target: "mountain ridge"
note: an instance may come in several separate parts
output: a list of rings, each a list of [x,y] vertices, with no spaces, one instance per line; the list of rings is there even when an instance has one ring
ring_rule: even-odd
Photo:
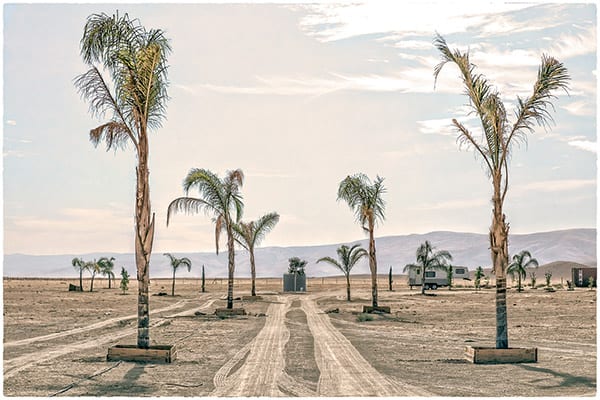
[[[393,235],[376,238],[378,269],[378,273],[384,273],[392,266],[394,273],[400,273],[406,264],[414,262],[417,247],[427,239],[438,249],[449,250],[454,258],[453,264],[467,266],[471,271],[480,265],[485,268],[489,267],[490,259],[488,235],[468,232],[434,231],[423,234]],[[596,267],[596,228],[577,228],[522,234],[509,234],[509,248],[511,256],[524,249],[529,250],[541,265],[557,261],[567,261]],[[115,257],[115,274],[119,274],[122,266],[126,267],[131,276],[135,276],[134,253],[123,253],[96,252],[84,254],[40,255],[10,254],[4,256],[3,277],[64,277],[76,274],[70,262],[75,256],[87,260],[104,256]],[[368,240],[365,238],[345,243],[305,246],[273,246],[257,248],[255,252],[257,272],[257,277],[268,277],[279,276],[287,271],[289,257],[297,256],[308,261],[307,275],[318,277],[335,275],[339,273],[334,267],[321,263],[316,265],[316,260],[325,256],[336,257],[336,249],[342,244],[351,244],[360,243],[363,247],[368,248]],[[206,275],[213,277],[227,277],[227,250],[218,256],[212,252],[173,253],[177,257],[189,257],[192,262],[192,271],[178,271],[177,276],[183,278],[200,276],[202,264],[206,265]],[[154,253],[151,258],[151,277],[157,278],[172,276],[169,260],[160,253]],[[247,250],[236,249],[236,277],[249,277],[250,271]],[[364,258],[356,266],[352,273],[360,274],[369,272],[368,262]]]

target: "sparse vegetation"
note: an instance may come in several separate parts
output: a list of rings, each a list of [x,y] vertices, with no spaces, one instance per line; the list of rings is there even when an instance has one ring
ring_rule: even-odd
[[[349,278],[351,269],[353,268],[360,259],[368,255],[365,249],[360,246],[360,244],[356,244],[351,247],[344,245],[340,246],[336,251],[338,255],[338,261],[330,257],[324,257],[317,260],[317,263],[324,262],[334,266],[344,273],[346,279],[347,301],[351,301],[350,278]],[[390,268],[390,288],[391,286],[391,266]]]
[[[365,322],[372,321],[374,320],[374,316],[372,314],[366,313],[359,313],[357,316],[357,321],[360,322]]]
[[[188,273],[191,269],[192,263],[190,259],[186,257],[180,258],[175,257],[169,253],[164,253],[164,255],[169,258],[171,266],[173,271],[172,280],[172,296],[176,295],[175,294],[175,277],[177,269],[181,266],[187,267]]]
[[[93,292],[94,279],[95,279],[96,274],[100,272],[101,268],[98,262],[97,262],[95,258],[93,261],[86,262],[85,267],[91,274],[91,279],[90,288],[89,292]]]
[[[115,258],[113,257],[107,258],[109,257],[103,257],[98,260],[98,263],[100,267],[100,272],[103,276],[107,276],[108,278],[108,288],[111,290],[112,286],[111,284],[115,277],[113,270],[114,266],[114,262]]]
[[[536,282],[536,273],[533,271],[531,271],[530,274],[531,284],[531,288],[533,289],[537,289]]]
[[[72,264],[75,269],[78,270],[79,274],[79,285],[80,291],[83,291],[82,279],[83,271],[86,270],[86,263],[80,258],[73,258],[72,260]]]
[[[275,226],[279,220],[279,213],[273,212],[262,216],[256,221],[251,221],[247,223],[240,222],[233,225],[233,231],[235,239],[239,244],[249,252],[251,271],[252,284],[251,285],[251,296],[256,296],[256,284],[255,286],[256,275],[254,249]]]
[[[442,36],[438,34],[433,42],[441,55],[441,61],[434,69],[435,82],[446,63],[453,63],[458,67],[472,113],[480,118],[483,135],[470,131],[468,127],[453,118],[452,122],[458,133],[458,143],[474,149],[476,155],[480,156],[484,163],[488,177],[492,180],[493,194],[492,199],[493,213],[490,231],[490,246],[492,261],[492,270],[496,277],[496,348],[505,349],[509,347],[508,338],[508,325],[506,309],[506,271],[509,259],[508,244],[509,227],[503,208],[508,189],[509,170],[508,165],[514,144],[525,141],[528,133],[532,133],[536,124],[547,128],[552,119],[549,110],[553,108],[554,91],[561,89],[567,90],[570,78],[564,65],[551,56],[543,55],[531,96],[524,99],[518,98],[514,124],[509,124],[507,112],[498,90],[492,87],[484,75],[475,72],[476,66],[470,62],[469,52],[464,53],[456,49],[451,50]]]
[[[595,279],[594,281],[594,277],[590,276],[588,279],[588,288],[591,290],[593,290]]]
[[[295,274],[302,276],[306,274],[305,273],[304,269],[308,262],[297,257],[293,257],[288,260],[289,264],[288,271],[288,273]]]
[[[121,272],[121,276],[120,289],[122,290],[122,294],[126,294],[127,290],[128,292],[129,279],[129,275],[127,271],[123,266]]]
[[[235,255],[233,225],[239,222],[243,212],[243,204],[240,189],[243,184],[244,175],[241,169],[228,171],[223,179],[219,178],[216,174],[208,170],[192,168],[184,180],[183,186],[186,196],[175,199],[169,204],[167,212],[167,226],[173,213],[181,212],[196,213],[203,211],[214,215],[215,226],[216,254],[219,255],[219,242],[221,230],[225,230],[227,234],[228,264],[228,280],[227,309],[233,309],[233,293],[235,262]],[[191,188],[196,188],[199,192],[201,198],[186,197]],[[231,216],[235,210],[235,219]]]
[[[551,284],[552,272],[548,271],[545,274],[546,287],[549,288],[551,287]]]
[[[124,148],[128,142],[134,146],[137,158],[135,208],[135,254],[138,282],[138,327],[137,348],[146,348],[150,347],[149,330],[149,307],[148,302],[149,266],[154,235],[154,215],[151,211],[149,188],[149,152],[148,131],[159,127],[165,116],[168,83],[167,74],[167,57],[171,50],[168,40],[161,29],[146,30],[137,19],[130,19],[127,13],[121,16],[117,13],[111,16],[102,13],[89,16],[84,29],[80,53],[89,70],[75,79],[75,84],[81,95],[90,105],[90,112],[101,119],[108,113],[112,119],[90,131],[90,139],[96,147],[103,140],[108,149]],[[106,71],[110,79],[103,76],[101,71]]]
[[[484,275],[483,268],[480,266],[479,265],[475,271],[475,282],[474,282],[476,290],[479,291],[480,289],[481,283],[481,279]]]
[[[435,247],[431,246],[430,242],[426,240],[423,244],[420,245],[416,252],[416,256],[417,264],[407,264],[404,268],[404,272],[412,270],[420,270],[422,274],[422,279],[421,294],[425,295],[425,279],[427,270],[443,270],[447,271],[447,262],[452,260],[451,254],[445,250],[441,250],[434,253]]]
[[[337,198],[338,200],[344,200],[354,212],[357,222],[359,222],[363,230],[369,234],[369,264],[371,275],[372,291],[371,289],[372,303],[373,308],[378,306],[377,277],[377,264],[374,231],[376,222],[385,220],[385,203],[382,197],[386,190],[383,184],[383,178],[377,176],[373,184],[365,174],[360,173],[352,176],[348,176],[339,184]]]
[[[511,264],[507,267],[507,273],[511,275],[512,277],[516,276],[518,284],[518,292],[522,292],[522,279],[525,279],[527,271],[527,268],[534,267],[538,268],[538,261],[534,258],[532,258],[530,252],[526,250],[524,250],[519,253],[513,256],[513,260]]]

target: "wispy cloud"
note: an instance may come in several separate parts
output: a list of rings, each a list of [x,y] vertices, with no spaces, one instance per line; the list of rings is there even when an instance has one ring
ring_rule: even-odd
[[[566,142],[571,146],[575,147],[579,149],[594,153],[597,153],[598,145],[598,143],[596,142],[585,140],[573,140],[573,141]]]
[[[592,188],[596,186],[596,179],[565,179],[563,180],[549,180],[533,182],[517,185],[513,187],[512,193],[516,195],[521,195],[526,193],[537,192],[550,193],[572,191],[588,188]]]
[[[588,101],[582,100],[578,100],[565,105],[560,107],[566,110],[571,114],[578,116],[592,116],[596,114],[596,112],[592,104]]]
[[[453,200],[441,202],[422,204],[411,209],[415,210],[424,211],[445,210],[449,210],[466,209],[483,206],[489,204],[489,199],[480,198],[478,199],[467,199]]]
[[[13,120],[9,120],[11,119],[7,120],[6,120],[5,124],[6,122],[6,124],[11,126],[15,126],[17,125],[17,121]]]

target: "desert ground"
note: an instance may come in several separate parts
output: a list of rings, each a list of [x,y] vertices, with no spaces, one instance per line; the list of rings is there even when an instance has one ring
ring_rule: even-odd
[[[116,289],[108,289],[106,280],[96,279],[93,292],[67,292],[69,283],[78,284],[78,278],[46,280],[4,279],[4,395],[9,396],[303,396],[594,396],[596,392],[596,292],[581,287],[572,292],[560,288],[554,292],[528,288],[519,294],[514,288],[508,291],[509,337],[511,347],[538,347],[538,363],[499,365],[474,365],[464,359],[464,346],[494,346],[495,330],[494,290],[461,287],[431,291],[432,296],[422,296],[417,288],[411,291],[399,277],[393,291],[388,291],[387,276],[379,281],[379,305],[391,306],[391,314],[364,316],[361,306],[370,304],[370,283],[365,277],[352,280],[352,302],[346,302],[344,278],[310,278],[307,294],[281,293],[281,279],[258,279],[258,299],[249,299],[249,279],[238,280],[235,287],[236,307],[243,307],[248,315],[224,318],[213,315],[215,308],[225,306],[226,280],[206,279],[206,293],[201,293],[199,279],[177,280],[175,296],[151,296],[151,344],[177,344],[177,359],[171,364],[160,364],[105,361],[108,347],[117,344],[136,344],[136,281],[132,280],[127,295]],[[170,292],[170,279],[152,279],[150,293]]]

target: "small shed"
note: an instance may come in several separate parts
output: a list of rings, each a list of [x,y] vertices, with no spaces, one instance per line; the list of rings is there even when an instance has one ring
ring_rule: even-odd
[[[597,269],[589,267],[579,267],[575,268],[572,268],[572,279],[575,286],[580,287],[588,287],[589,283],[589,277],[593,278],[593,287],[596,287],[597,273]]]
[[[294,273],[285,273],[283,276],[283,292],[306,292],[306,275],[302,274],[302,275]]]

